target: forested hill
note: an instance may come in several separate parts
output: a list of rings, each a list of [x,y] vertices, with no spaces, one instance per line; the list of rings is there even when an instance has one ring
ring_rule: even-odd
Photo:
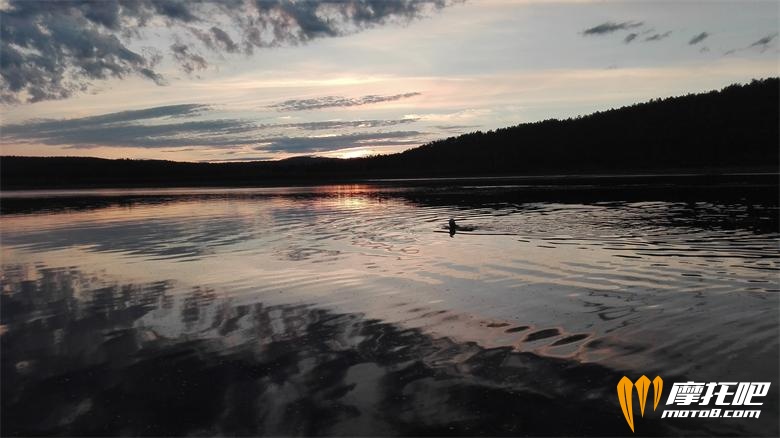
[[[662,99],[565,120],[548,120],[485,132],[477,132],[437,141],[397,154],[345,160],[312,158],[275,161],[235,163],[185,163],[155,160],[114,160],[55,157],[46,158],[0,157],[0,184],[1,188],[140,185],[166,185],[259,184],[292,181],[333,181],[364,178],[563,174],[650,172],[659,173],[689,170],[700,172],[717,172],[730,169],[751,169],[778,170],[780,135],[780,78],[771,78],[744,85],[732,85],[719,91]]]
[[[622,168],[634,169],[706,168],[764,164],[777,166],[780,140],[780,79],[773,78],[742,85],[732,85],[720,91],[661,99],[566,120],[550,120],[525,124],[483,133],[478,132],[434,142],[401,154],[399,161],[423,169],[429,166],[455,172],[477,169],[493,172],[515,172],[522,173],[544,171],[618,171]]]

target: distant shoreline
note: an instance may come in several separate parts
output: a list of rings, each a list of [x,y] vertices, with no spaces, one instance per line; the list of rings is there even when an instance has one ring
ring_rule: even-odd
[[[481,182],[489,186],[493,183],[523,183],[530,187],[539,187],[549,185],[564,187],[580,185],[635,184],[665,183],[676,185],[688,183],[715,182],[747,183],[761,181],[763,185],[770,184],[780,187],[780,171],[734,172],[692,172],[682,173],[575,174],[537,175],[419,177],[399,178],[373,178],[301,180],[242,181],[204,181],[200,184],[177,184],[173,182],[149,183],[124,181],[116,181],[108,183],[82,184],[31,184],[0,186],[0,197],[7,198],[15,192],[44,191],[49,192],[103,190],[194,190],[251,189],[365,184],[378,185],[393,185],[398,184],[430,186],[468,182]]]
[[[341,195],[393,198],[414,202],[419,201],[473,206],[494,204],[547,202],[576,203],[664,201],[693,202],[729,202],[777,205],[780,188],[780,172],[726,172],[718,174],[688,172],[671,174],[557,175],[509,176],[347,180],[325,182],[309,181],[298,184],[257,185],[247,186],[230,185],[172,186],[55,187],[28,189],[0,190],[0,211],[3,215],[44,211],[79,209],[118,205],[129,206],[155,199],[161,202],[176,202],[180,200],[277,197],[314,198]]]

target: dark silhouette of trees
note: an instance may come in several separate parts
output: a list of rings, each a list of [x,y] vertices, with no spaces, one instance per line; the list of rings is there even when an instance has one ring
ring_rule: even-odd
[[[634,172],[672,173],[678,171],[717,172],[729,169],[762,169],[777,172],[780,137],[780,78],[770,78],[743,85],[731,85],[719,91],[660,99],[565,120],[552,119],[484,132],[479,131],[437,141],[397,154],[350,159],[303,157],[285,160],[235,163],[190,163],[155,160],[114,160],[67,157],[1,157],[0,162],[0,183],[3,188],[36,187],[156,185],[221,185],[323,182],[368,178],[510,175],[627,173]]]
[[[706,169],[742,166],[778,166],[780,79],[755,80],[747,85],[731,85],[720,91],[662,99],[566,120],[553,119],[485,132],[477,132],[433,142],[401,154],[402,160],[416,166],[444,169],[451,172],[515,173],[580,172],[619,172],[623,169],[665,171],[676,168],[693,168]]]

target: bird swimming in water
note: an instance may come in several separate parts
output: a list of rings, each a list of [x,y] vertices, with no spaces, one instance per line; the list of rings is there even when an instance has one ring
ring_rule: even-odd
[[[469,232],[477,230],[477,226],[473,226],[465,225],[467,226],[458,225],[454,219],[450,217],[448,224],[449,233],[452,238],[456,232],[461,231]]]

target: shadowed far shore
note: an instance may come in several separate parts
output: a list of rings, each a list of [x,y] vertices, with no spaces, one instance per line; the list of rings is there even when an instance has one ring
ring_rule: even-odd
[[[420,205],[458,205],[472,208],[496,204],[538,202],[584,203],[617,201],[621,202],[657,200],[662,201],[694,202],[701,201],[776,204],[777,194],[780,190],[780,175],[773,173],[732,173],[719,175],[691,174],[661,175],[591,175],[517,177],[394,179],[328,185],[312,187],[306,184],[264,188],[245,187],[241,188],[227,187],[90,188],[22,190],[5,190],[0,193],[0,214],[19,214],[63,210],[78,210],[155,203],[159,204],[184,200],[251,199],[258,200],[277,197],[304,199],[326,198],[346,194],[382,199],[400,199]]]
[[[337,183],[384,179],[520,176],[524,177],[539,176],[538,183],[551,180],[549,175],[649,175],[756,173],[777,173],[780,161],[778,120],[780,116],[780,78],[769,78],[742,85],[731,85],[719,91],[660,99],[565,120],[552,119],[484,132],[479,131],[436,141],[399,153],[348,159],[305,156],[276,161],[194,163],[159,160],[115,160],[81,157],[0,157],[0,189],[112,187],[275,186],[281,185]],[[3,132],[5,142],[16,141],[13,130]]]

